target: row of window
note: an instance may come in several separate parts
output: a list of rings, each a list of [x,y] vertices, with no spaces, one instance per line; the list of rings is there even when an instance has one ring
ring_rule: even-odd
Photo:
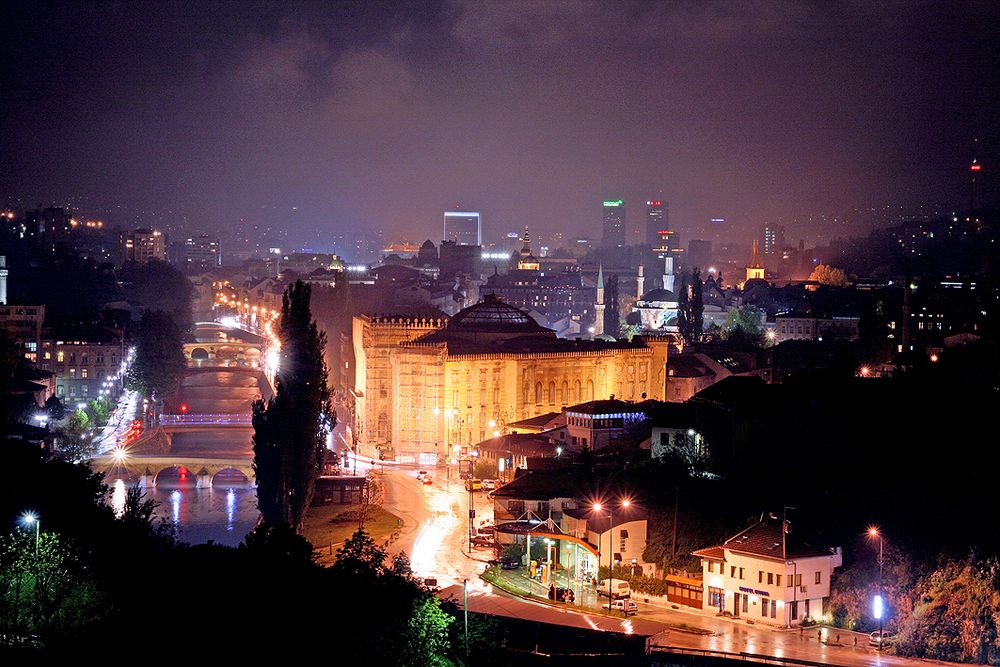
[[[758,571],[758,583],[765,584],[765,577],[767,585],[773,585],[782,586],[782,574],[770,572]],[[785,587],[798,586],[802,586],[802,573],[797,573],[793,575],[789,574],[785,575]],[[730,577],[734,579],[745,580],[745,568],[732,565],[730,567]],[[717,572],[724,575],[724,563],[708,562],[708,573]],[[814,571],[814,583],[819,585],[822,581],[822,575],[821,571]]]
[[[66,362],[67,357],[64,351],[61,350],[56,352],[56,361],[60,363]],[[105,356],[102,352],[95,355],[95,363],[102,366],[105,362]],[[68,356],[68,363],[73,364],[77,363],[77,356],[75,352],[70,352]],[[79,363],[85,365],[89,363],[88,353],[81,353]],[[110,357],[112,365],[117,365],[117,355],[113,352]]]

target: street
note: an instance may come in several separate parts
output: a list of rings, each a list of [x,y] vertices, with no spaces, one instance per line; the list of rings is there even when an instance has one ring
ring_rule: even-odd
[[[473,549],[471,556],[467,553],[468,495],[461,480],[435,477],[433,485],[423,485],[416,480],[417,467],[385,466],[386,509],[403,519],[402,535],[392,551],[402,550],[410,554],[412,568],[419,577],[436,579],[442,596],[463,600],[462,581],[469,580],[468,603],[470,611],[605,631],[650,636],[650,645],[732,653],[746,653],[819,662],[848,667],[914,667],[918,665],[947,663],[882,655],[869,646],[867,635],[828,628],[773,629],[736,620],[717,617],[708,612],[677,609],[642,602],[640,594],[635,596],[639,612],[625,619],[619,613],[590,613],[528,600],[497,589],[479,578],[492,554],[490,549]],[[483,520],[492,520],[492,502],[485,493],[475,492],[476,526]],[[505,576],[517,576],[537,595],[544,595],[544,586],[529,581],[520,571],[506,571]],[[370,465],[359,464],[358,474],[365,474]],[[434,475],[443,474],[444,470],[428,469]],[[596,600],[589,590],[586,599]]]

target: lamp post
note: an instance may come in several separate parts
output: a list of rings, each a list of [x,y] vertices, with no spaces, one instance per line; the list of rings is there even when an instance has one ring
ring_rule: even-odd
[[[878,555],[879,577],[879,583],[878,594],[876,597],[873,611],[879,622],[879,638],[878,649],[881,650],[883,641],[883,613],[884,609],[883,594],[883,537],[878,528],[873,526],[868,529],[869,536],[878,539],[879,549]]]
[[[474,472],[475,468],[475,461],[478,456],[478,450],[474,450],[470,452],[470,465],[472,469],[469,480],[467,481],[469,493],[469,524],[468,547],[468,553],[472,554],[472,545],[471,540],[473,536],[475,511],[474,506],[474,486],[473,481],[475,478]]]
[[[608,554],[609,559],[608,594],[609,601],[608,606],[608,614],[611,615],[612,599],[612,593],[613,563],[613,514],[610,504],[608,507],[609,528],[608,533],[609,537]],[[599,502],[593,503],[593,511],[598,514],[604,506]],[[627,509],[631,504],[630,499],[623,499],[620,503],[622,509]],[[600,545],[601,541],[599,537],[598,542],[598,571],[600,566]],[[627,605],[625,614],[627,615]],[[597,516],[604,516],[599,514]]]
[[[28,526],[35,525],[35,553],[37,558],[39,545],[40,525],[40,520],[33,512],[26,512],[22,518],[24,523]]]

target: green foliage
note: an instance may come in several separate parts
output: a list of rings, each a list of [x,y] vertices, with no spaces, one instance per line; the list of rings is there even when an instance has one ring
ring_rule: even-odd
[[[275,396],[266,403],[259,399],[253,404],[254,450],[254,467],[258,483],[258,505],[267,523],[287,523],[295,528],[301,525],[302,517],[314,494],[316,478],[321,470],[326,434],[336,421],[331,408],[324,353],[326,342],[324,333],[318,330],[310,314],[310,285],[297,281],[285,291],[278,333],[281,344],[279,367],[275,381]]]
[[[921,580],[916,588],[915,605],[911,613],[902,621],[895,649],[898,654],[932,659],[994,665],[1000,664],[1000,563],[997,559],[979,560],[970,557],[964,560],[946,560]]]
[[[501,557],[506,558],[516,558],[520,560],[525,555],[525,545],[519,542],[505,544],[501,553]]]
[[[442,610],[440,601],[435,595],[424,595],[413,602],[406,627],[399,664],[414,665],[452,665],[447,656],[450,647],[449,636],[449,628],[456,620]]]
[[[29,529],[0,538],[0,646],[31,646],[40,641],[44,645],[54,639],[79,633],[106,613],[102,595],[95,584],[88,576],[84,564],[58,535],[48,532],[37,535]]]
[[[765,333],[763,325],[764,319],[764,312],[752,305],[745,304],[737,308],[732,308],[727,312],[726,322],[723,332],[725,338],[739,347],[746,347],[759,348],[764,346],[765,338]]]
[[[63,403],[57,396],[53,395],[46,400],[44,409],[51,422],[60,421],[66,417],[66,410]]]
[[[387,552],[376,544],[373,538],[363,529],[359,529],[341,545],[337,552],[337,559],[333,567],[337,570],[357,575],[379,576],[386,573],[385,561],[387,557]]]
[[[141,319],[135,339],[136,355],[127,372],[126,384],[128,388],[139,392],[148,399],[154,396],[162,397],[174,390],[179,384],[187,365],[184,357],[182,332],[170,314],[162,311],[147,311]]]
[[[103,397],[91,399],[88,404],[88,412],[95,427],[102,427],[108,423],[112,407],[111,399],[104,395]]]
[[[58,451],[61,458],[74,463],[87,460],[93,456],[97,449],[90,431],[90,419],[86,411],[77,409],[69,418],[61,430],[58,446]]]

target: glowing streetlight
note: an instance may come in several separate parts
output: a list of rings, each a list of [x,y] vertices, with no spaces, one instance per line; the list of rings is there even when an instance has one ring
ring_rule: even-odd
[[[40,519],[34,512],[26,512],[22,517],[22,522],[29,527],[33,525],[35,526],[35,551],[37,557],[40,531]]]
[[[884,609],[883,596],[883,538],[877,526],[870,526],[867,532],[870,538],[877,538],[879,545],[878,559],[879,571],[879,590],[873,601],[873,615],[879,620],[879,638],[878,649],[881,650],[883,641],[883,613]]]

